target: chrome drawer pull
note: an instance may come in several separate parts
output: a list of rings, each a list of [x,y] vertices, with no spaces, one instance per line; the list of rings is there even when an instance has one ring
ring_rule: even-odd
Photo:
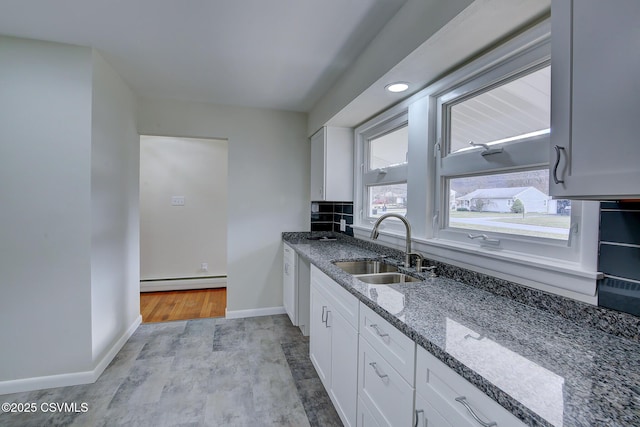
[[[325,317],[325,311],[327,307],[328,306],[323,306],[322,308],[322,312],[321,319],[322,317],[322,322],[326,324],[328,318],[328,314],[326,319]]]
[[[382,373],[378,370],[376,362],[370,362],[369,365],[372,366],[377,375],[382,379],[389,377],[387,376],[389,375],[385,374]]]
[[[329,310],[327,310],[326,313],[325,327],[327,328],[331,327],[328,323],[329,318],[329,314],[332,312]]]
[[[466,401],[466,397],[465,396],[462,396],[455,398],[455,400],[461,403],[475,420],[484,427],[488,427],[497,426],[497,424],[495,421],[489,422],[488,423],[481,420]]]
[[[370,327],[374,329],[379,336],[385,338],[383,337],[388,337],[389,335],[390,334],[386,333],[381,332],[381,331],[377,325],[378,324],[371,324]]]

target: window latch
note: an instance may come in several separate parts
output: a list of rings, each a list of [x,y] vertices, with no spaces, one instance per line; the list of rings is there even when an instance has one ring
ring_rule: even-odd
[[[472,234],[468,233],[468,238],[473,240],[480,239],[481,241],[481,246],[487,245],[488,246],[493,246],[495,247],[500,245],[500,240],[498,239],[489,238],[486,234]]]
[[[488,144],[480,143],[476,143],[472,141],[469,141],[469,144],[474,147],[480,146],[484,148],[484,151],[481,152],[481,155],[484,156],[501,153],[503,152],[503,148],[491,148]]]

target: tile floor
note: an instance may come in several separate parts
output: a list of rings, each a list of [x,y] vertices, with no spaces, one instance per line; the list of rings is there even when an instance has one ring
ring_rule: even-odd
[[[0,413],[0,426],[233,426],[338,426],[342,425],[308,357],[308,341],[285,315],[239,319],[202,319],[141,325],[96,382],[92,384],[5,395],[0,395],[0,402],[36,403],[39,408],[43,403],[87,402],[88,412],[47,413],[40,411],[30,414]]]

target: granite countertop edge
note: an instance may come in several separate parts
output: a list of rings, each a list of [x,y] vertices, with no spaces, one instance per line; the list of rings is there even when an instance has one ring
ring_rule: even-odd
[[[349,292],[412,340],[456,372],[527,425],[534,426],[554,427],[551,423],[478,373],[457,359],[436,343],[432,342],[429,338],[405,323],[393,314],[390,313],[353,286],[353,277],[333,264],[337,260],[357,260],[374,259],[384,255],[376,251],[354,246],[353,254],[345,257],[329,258],[314,256],[311,243],[303,237],[307,233],[283,233],[283,241],[287,242],[304,259],[310,262]],[[405,270],[400,265],[400,271],[408,272],[415,276],[426,279],[426,275],[416,274],[415,270]],[[350,241],[346,240],[340,243],[350,245]],[[324,245],[331,244],[330,241],[320,243]],[[342,239],[338,238],[338,243]]]

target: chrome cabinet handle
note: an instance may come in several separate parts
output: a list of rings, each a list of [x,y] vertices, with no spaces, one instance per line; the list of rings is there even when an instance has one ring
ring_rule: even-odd
[[[561,149],[563,152],[566,148],[556,145],[555,144],[554,148],[556,152],[556,161],[554,165],[553,172],[553,177],[555,184],[563,184],[565,180],[559,180],[557,176],[557,170],[560,162],[561,156]]]
[[[495,421],[487,422],[481,420],[466,401],[466,397],[465,396],[462,396],[455,398],[455,400],[463,405],[474,419],[481,425],[484,427],[488,427],[497,426],[497,424]]]
[[[390,334],[386,333],[381,332],[381,331],[377,325],[378,324],[371,324],[370,327],[374,329],[379,336],[383,338],[386,337],[390,336],[388,335]]]
[[[424,410],[415,410],[415,422],[414,427],[418,427],[419,419],[419,415],[420,413],[424,414]]]
[[[377,366],[376,362],[370,362],[369,365],[372,366],[372,367],[378,376],[382,379],[389,377],[387,376],[389,375],[380,372]]]
[[[329,318],[329,314],[332,312],[329,310],[326,311],[325,327],[327,328],[331,327],[328,323]]]
[[[325,319],[325,311],[327,307],[328,306],[324,306],[322,307],[322,311],[321,318],[322,322],[326,324],[327,319]],[[327,317],[328,319],[328,314]]]

